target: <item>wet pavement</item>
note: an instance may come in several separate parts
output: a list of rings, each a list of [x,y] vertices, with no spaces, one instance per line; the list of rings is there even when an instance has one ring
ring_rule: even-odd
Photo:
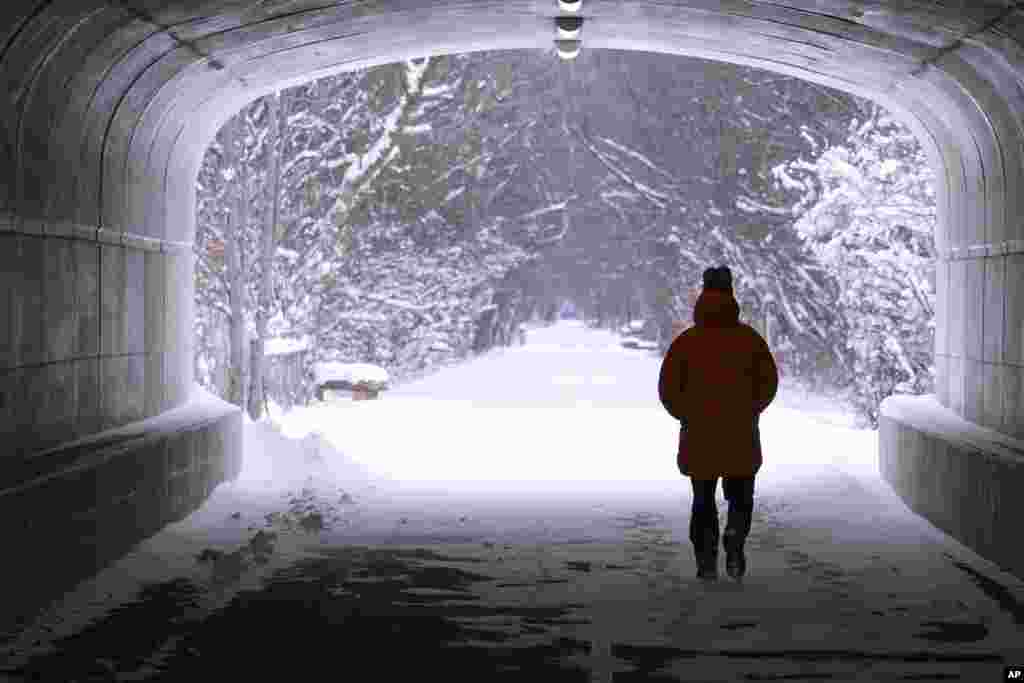
[[[749,574],[740,584],[727,578],[708,583],[696,580],[687,533],[689,497],[682,486],[665,492],[598,490],[540,494],[472,494],[402,488],[391,482],[363,482],[346,489],[315,484],[274,495],[256,495],[231,484],[222,486],[198,512],[164,530],[54,604],[36,623],[8,636],[0,652],[1,667],[12,680],[68,681],[308,680],[326,679],[393,680],[406,676],[497,680],[644,681],[828,680],[833,681],[994,680],[1005,664],[1024,661],[1024,585],[908,514],[899,514],[875,491],[830,465],[803,471],[791,486],[760,492],[748,548]],[[825,507],[814,496],[837,501]]]

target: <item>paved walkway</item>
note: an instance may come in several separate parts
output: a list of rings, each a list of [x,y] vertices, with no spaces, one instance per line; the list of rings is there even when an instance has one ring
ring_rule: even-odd
[[[602,332],[540,330],[541,342],[469,367],[455,368],[370,406],[318,407],[370,461],[431,470],[420,462],[464,441],[469,453],[450,453],[452,471],[463,471],[482,450],[465,427],[500,435],[495,467],[538,474],[547,486],[486,493],[465,482],[404,485],[334,467],[333,478],[299,468],[278,439],[259,466],[255,444],[248,444],[249,468],[273,484],[264,490],[242,480],[219,488],[199,511],[139,545],[132,553],[67,595],[30,627],[0,646],[0,669],[13,680],[78,681],[322,680],[649,681],[827,680],[832,681],[997,680],[1005,664],[1024,663],[1024,582],[1009,576],[910,513],[856,453],[874,443],[867,435],[786,412],[784,396],[763,417],[766,463],[758,477],[746,580],[697,581],[688,537],[689,483],[670,471],[658,482],[615,480],[616,471],[657,473],[671,461],[659,444],[672,442],[672,432],[648,406],[657,359],[615,356]],[[403,401],[443,400],[442,417],[427,414],[417,429],[358,431],[374,410],[400,414]],[[648,444],[636,446],[608,416],[626,413],[653,433]],[[569,487],[554,475],[580,468],[569,456],[586,458],[585,472],[602,471],[605,480]],[[558,380],[538,407],[538,382],[548,376]],[[570,452],[585,431],[589,440],[582,454]]]
[[[1024,661],[1024,586],[912,518],[874,515],[881,507],[874,494],[832,467],[803,475],[815,481],[814,493],[760,494],[749,544],[749,574],[742,583],[697,581],[686,532],[688,500],[604,495],[479,500],[436,493],[371,489],[333,499],[326,490],[298,492],[289,501],[247,501],[222,490],[189,523],[172,526],[69,596],[22,638],[8,667],[31,680],[197,680],[215,675],[242,681],[272,672],[310,680],[327,667],[384,681],[398,674],[440,672],[519,681],[535,675],[550,680],[835,680],[995,680],[1005,663]],[[833,515],[823,516],[818,495],[836,500]]]

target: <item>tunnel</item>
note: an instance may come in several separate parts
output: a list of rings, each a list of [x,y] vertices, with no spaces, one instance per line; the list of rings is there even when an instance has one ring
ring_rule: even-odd
[[[877,101],[909,126],[924,146],[937,177],[935,395],[888,397],[881,406],[878,471],[910,509],[987,559],[1024,578],[1019,522],[1024,518],[1024,226],[1024,9],[1003,0],[908,2],[893,0],[584,0],[573,3],[553,0],[371,0],[333,3],[320,0],[7,0],[0,9],[0,67],[6,86],[0,119],[0,523],[7,547],[27,551],[41,534],[57,540],[30,561],[4,562],[0,577],[13,602],[33,603],[36,585],[56,586],[103,565],[139,539],[190,513],[219,483],[236,477],[241,467],[241,410],[197,389],[193,376],[193,316],[195,179],[205,150],[221,126],[246,104],[271,92],[335,73],[425,56],[503,49],[554,49],[560,15],[583,18],[575,36],[583,50],[610,49],[649,51],[742,64],[805,79]]]

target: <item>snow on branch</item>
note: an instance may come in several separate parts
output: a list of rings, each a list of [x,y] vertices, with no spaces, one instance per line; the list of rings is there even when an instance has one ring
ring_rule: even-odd
[[[415,60],[407,60],[405,73],[408,91],[410,93],[419,93],[422,88],[422,78],[430,63],[430,57],[424,57],[418,62]]]
[[[401,122],[421,93],[422,77],[430,62],[429,58],[425,58],[419,63],[413,60],[407,61],[405,73],[407,88],[407,92],[401,96],[398,103],[381,122],[382,130],[364,154],[356,156],[345,169],[339,188],[332,193],[335,200],[327,215],[343,215],[347,213],[354,200],[372,181],[399,153],[400,148],[395,144],[394,137],[401,127]]]
[[[735,205],[737,209],[749,213],[765,213],[773,215],[793,217],[793,210],[789,208],[772,207],[762,203],[748,196],[739,196],[736,200]]]
[[[674,180],[674,176],[660,168],[647,157],[640,153],[630,148],[620,144],[609,138],[602,137],[598,138],[615,149],[639,161],[644,165],[654,171],[666,177],[671,180]]]
[[[582,131],[576,132],[586,148],[613,174],[619,178],[622,182],[636,190],[651,203],[660,208],[665,208],[671,197],[659,192],[639,181],[620,169],[605,155],[596,148]]]
[[[787,297],[781,288],[778,281],[774,281],[773,284],[777,294],[776,300],[780,302],[787,319],[793,327],[797,334],[806,334],[806,330],[792,310]]]
[[[358,160],[357,155],[350,153],[345,154],[345,155],[325,161],[323,165],[326,169],[332,170],[332,171],[341,166],[348,163],[352,163]]]
[[[320,151],[307,149],[301,152],[287,162],[282,168],[282,176],[287,176],[293,168],[306,159],[314,159],[320,157]]]
[[[484,152],[469,159],[463,163],[451,166],[448,171],[438,178],[434,183],[435,184],[447,182],[450,177],[457,172],[472,166],[484,159],[488,153]],[[502,149],[513,139],[526,129],[534,125],[537,121],[531,120],[525,124],[514,129],[511,132],[498,142],[497,149]]]
[[[394,299],[387,297],[363,293],[363,297],[371,301],[391,307],[419,314],[432,310],[433,304],[422,305]]]
[[[436,97],[451,92],[453,88],[452,83],[442,83],[444,84],[429,86],[422,89],[422,94],[427,97]]]
[[[560,202],[549,205],[545,207],[539,208],[516,217],[512,220],[529,220],[551,213],[553,213],[565,210],[568,202],[576,197],[573,195]]]

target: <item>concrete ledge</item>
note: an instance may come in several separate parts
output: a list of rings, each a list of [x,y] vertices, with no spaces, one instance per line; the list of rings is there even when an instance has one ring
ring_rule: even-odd
[[[0,601],[5,605],[0,620],[0,635],[33,615],[78,583],[119,559],[141,541],[197,510],[219,484],[237,477],[241,469],[242,415],[239,409],[197,389],[186,405],[153,418],[89,437],[25,459],[17,467],[6,463],[0,475],[0,531],[13,554],[0,565]]]
[[[1024,517],[1024,442],[966,421],[941,405],[934,395],[920,396],[892,396],[882,401],[879,429],[879,470],[882,477],[912,510],[946,533],[1009,573],[1024,579],[1024,546],[1021,542],[1020,522]]]
[[[48,224],[39,221],[29,222],[21,222],[12,214],[3,212],[0,216],[0,232],[9,232],[37,236],[53,237],[126,247],[137,250],[164,253],[171,252],[190,251],[193,247],[193,243],[158,239],[119,231],[74,223],[70,221],[58,221]]]
[[[944,260],[955,260],[986,257],[1020,253],[1024,252],[1024,240],[1008,240],[997,243],[980,245],[971,245],[964,247],[956,247],[944,249],[936,249],[937,255]]]

